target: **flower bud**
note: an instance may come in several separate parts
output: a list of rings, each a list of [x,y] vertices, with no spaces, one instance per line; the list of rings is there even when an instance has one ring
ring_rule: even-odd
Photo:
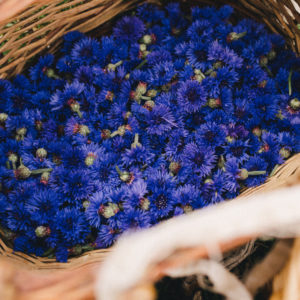
[[[109,139],[111,135],[111,131],[108,129],[103,129],[101,132],[101,138],[104,140]]]
[[[267,84],[267,80],[264,80],[258,83],[258,87],[263,88],[265,88]]]
[[[6,113],[0,113],[0,123],[3,123],[7,120],[8,116]]]
[[[213,184],[213,180],[210,178],[209,178],[205,180],[204,183],[205,184]]]
[[[132,113],[128,111],[128,112],[125,113],[123,117],[124,117],[125,120],[128,120],[132,115]]]
[[[16,163],[18,159],[18,156],[14,153],[10,153],[8,157],[9,161],[13,162],[11,163]]]
[[[147,84],[143,82],[139,82],[139,83],[136,89],[136,93],[141,94],[139,95],[144,95],[147,91]]]
[[[39,157],[37,158],[43,159],[47,157],[47,152],[44,148],[41,148],[37,149],[36,153],[36,157]]]
[[[226,140],[228,143],[232,143],[234,140],[234,138],[230,136],[228,136],[227,135]]]
[[[152,42],[152,36],[147,34],[148,35],[144,35],[142,38],[142,42],[147,45],[151,44]]]
[[[40,131],[41,129],[42,131],[42,125],[43,125],[42,121],[38,120],[36,120],[35,123],[36,129]]]
[[[36,236],[42,238],[50,235],[51,231],[49,227],[42,226],[38,226],[35,230],[35,232]]]
[[[19,127],[16,131],[17,135],[21,136],[25,136],[27,132],[27,129],[24,127],[20,128]]]
[[[108,205],[103,207],[102,207],[101,211],[101,215],[106,218],[108,219],[109,218],[117,214],[119,211],[120,210],[117,204],[113,203],[108,203]]]
[[[252,130],[252,132],[255,136],[260,137],[262,134],[262,130],[257,126],[258,127],[254,127]]]
[[[143,52],[147,50],[147,46],[144,44],[140,44],[140,51],[142,51]]]
[[[183,207],[184,213],[189,213],[193,211],[193,209],[190,205],[186,205]]]
[[[82,205],[83,205],[83,208],[86,209],[90,206],[90,201],[86,200],[85,200]]]
[[[267,56],[269,60],[272,60],[276,58],[276,52],[273,48],[268,54]]]
[[[142,210],[148,210],[150,206],[150,202],[148,198],[144,197],[138,200],[140,200],[140,206]]]
[[[248,177],[248,171],[247,170],[243,168],[244,169],[240,169],[240,171],[238,175],[239,179],[244,180],[246,180]]]
[[[85,164],[88,166],[90,166],[94,164],[96,157],[97,156],[92,153],[89,153],[87,157],[85,159]]]
[[[77,245],[75,246],[70,249],[70,253],[73,255],[78,256],[82,253],[83,250],[81,245]]]
[[[263,56],[260,57],[260,66],[265,67],[263,66],[267,66],[268,62],[268,58],[267,57],[263,55]]]
[[[40,182],[44,184],[45,185],[47,185],[49,181],[50,175],[50,173],[48,172],[43,172],[41,175],[41,177]]]
[[[279,152],[282,157],[286,159],[286,158],[290,157],[291,153],[291,152],[288,148],[284,147],[282,148],[281,148]]]
[[[208,101],[208,106],[211,108],[216,108],[221,107],[222,103],[220,99],[221,98],[215,98],[217,99],[213,98],[210,98]]]
[[[145,108],[150,111],[152,110],[155,105],[155,102],[152,100],[147,100],[143,106]]]
[[[181,165],[177,162],[171,162],[169,166],[169,169],[172,174],[177,175],[181,167]]]
[[[148,96],[152,98],[156,96],[157,95],[157,91],[153,89],[149,90],[148,89],[147,96]]]
[[[114,97],[114,93],[110,91],[107,91],[105,98],[107,100],[112,102]]]
[[[83,136],[87,136],[90,132],[89,127],[85,125],[81,125],[79,126],[79,130],[78,132]]]
[[[26,178],[30,177],[31,173],[30,169],[23,165],[22,165],[18,167],[17,170],[14,171],[14,174],[17,179],[28,179]]]
[[[299,110],[300,108],[300,103],[299,99],[295,98],[291,100],[290,101],[290,105],[293,110]]]

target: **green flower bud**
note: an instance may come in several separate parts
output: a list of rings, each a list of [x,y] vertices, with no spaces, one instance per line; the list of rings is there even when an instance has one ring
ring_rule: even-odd
[[[21,136],[25,136],[27,132],[27,129],[24,127],[20,128],[19,127],[16,131],[17,135]]]
[[[18,159],[18,157],[15,153],[11,153],[8,157],[9,161],[13,162],[11,163],[16,163]]]
[[[140,199],[140,206],[142,210],[148,210],[150,206],[150,202],[148,198],[143,197],[143,198]]]
[[[152,39],[151,35],[150,35],[146,34],[148,35],[144,35],[142,39],[142,40],[144,44],[148,45],[152,43]]]
[[[50,235],[51,232],[49,227],[42,226],[38,226],[35,230],[35,232],[36,236],[42,238]]]
[[[6,113],[0,113],[0,123],[3,123],[7,120],[8,116]]]
[[[79,130],[78,132],[83,136],[87,136],[90,132],[89,127],[85,125],[81,125],[79,126]]]
[[[109,218],[113,216],[118,213],[120,209],[119,208],[117,204],[113,203],[108,203],[108,205],[103,208],[102,207],[101,213],[104,217],[108,219]]]
[[[300,108],[300,103],[299,99],[295,98],[290,101],[290,105],[293,110],[299,110]]]
[[[169,166],[169,168],[170,172],[174,175],[177,175],[181,167],[181,165],[177,162],[171,162]]]
[[[286,158],[290,157],[291,153],[291,152],[288,148],[282,147],[284,148],[281,148],[279,152],[282,157],[286,159]]]
[[[30,169],[23,165],[22,165],[18,167],[17,170],[14,171],[15,177],[18,179],[28,179],[26,178],[30,177],[31,173]]]
[[[47,152],[44,148],[41,148],[37,149],[36,153],[36,157],[39,157],[37,158],[43,159],[47,157]]]

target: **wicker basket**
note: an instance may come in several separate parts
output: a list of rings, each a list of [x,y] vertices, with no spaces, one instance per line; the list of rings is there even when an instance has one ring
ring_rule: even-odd
[[[111,25],[110,21],[118,15],[125,12],[146,1],[141,0],[26,0],[2,0],[0,6],[0,78],[10,78],[26,69],[27,63],[37,55],[46,52],[55,54],[62,41],[61,37],[69,31],[74,30],[91,33],[98,36],[109,31]],[[20,253],[13,252],[0,237],[0,255],[8,259],[0,264],[0,270],[6,270],[0,277],[0,299],[92,299],[93,268],[103,260],[109,250],[96,250],[76,258],[69,259],[68,263],[58,263],[52,259],[41,258]],[[262,21],[273,31],[284,36],[290,48],[298,54],[300,53],[300,16],[298,12],[300,8],[300,0],[199,0],[192,3],[217,5],[226,3],[231,5],[243,15]],[[247,190],[243,195],[248,195],[285,185],[288,179],[300,165],[300,153],[287,161],[285,165],[279,168],[272,178],[265,184],[257,188]],[[191,259],[200,255],[204,251],[200,248],[193,249],[190,254],[186,255],[181,258],[177,256],[176,259]],[[224,250],[228,250],[250,240],[246,237],[241,241],[230,241],[224,246]],[[18,262],[25,270],[21,271],[15,266]],[[80,269],[80,272],[73,273],[73,269]],[[61,274],[57,269],[65,269]],[[151,0],[159,4],[159,0]],[[7,283],[4,288],[2,283]],[[35,271],[27,271],[28,268]],[[10,262],[14,262],[13,267]],[[186,0],[182,2],[191,2]]]

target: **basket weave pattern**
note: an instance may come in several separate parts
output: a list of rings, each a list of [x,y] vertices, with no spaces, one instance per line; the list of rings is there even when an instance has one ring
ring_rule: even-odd
[[[33,57],[44,52],[55,53],[59,47],[62,41],[61,37],[66,33],[72,30],[77,30],[84,32],[97,31],[98,36],[106,32],[109,27],[109,21],[118,15],[131,9],[146,0],[45,0],[41,1],[31,0],[7,0],[0,3],[0,78],[10,78],[26,69],[27,63]],[[207,0],[199,0],[192,3],[216,5],[227,3],[231,5],[243,15],[254,18],[265,23],[274,32],[285,36],[289,47],[299,54],[300,50],[300,16],[297,11],[300,7],[300,0]],[[77,268],[86,269],[102,261],[109,250],[95,250],[76,258],[72,258],[65,264],[58,263],[53,259],[42,258],[15,252],[1,239],[2,232],[0,230],[0,255],[32,269],[47,269],[52,271],[56,269],[72,269]],[[283,186],[288,184],[289,179],[300,167],[300,153],[287,161],[285,165],[281,166],[274,175],[264,184],[256,188],[245,191],[242,195],[251,195]],[[77,276],[84,276],[84,272],[77,272]],[[182,2],[191,3],[187,0],[182,0]],[[183,256],[188,257],[190,258],[190,253]],[[192,253],[197,257],[197,251]],[[1,276],[0,278],[0,291],[1,289]],[[158,0],[152,1],[158,3]]]

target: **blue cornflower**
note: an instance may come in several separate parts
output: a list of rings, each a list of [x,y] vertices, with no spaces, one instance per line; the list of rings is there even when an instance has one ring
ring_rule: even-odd
[[[213,32],[212,24],[207,20],[201,19],[203,20],[197,20],[191,24],[191,25],[187,30],[187,36],[192,40],[201,40],[210,39]]]
[[[190,184],[186,184],[182,186],[179,186],[176,190],[174,194],[175,202],[176,200],[176,205],[183,208],[183,212],[186,211],[190,211],[191,209],[195,209],[202,208],[204,205],[200,190],[196,187]]]
[[[221,126],[213,122],[209,122],[200,126],[197,130],[195,134],[196,142],[200,147],[211,147],[209,148],[214,149],[217,147],[222,146],[225,142],[226,135],[223,126]]]
[[[197,81],[189,80],[180,85],[177,94],[178,99],[178,103],[182,109],[188,113],[198,112],[201,108],[206,102],[206,92],[201,84],[200,85]]]
[[[74,208],[65,208],[58,211],[54,218],[54,222],[56,225],[56,229],[61,236],[62,240],[68,245],[72,246],[74,245],[83,243],[87,237],[90,231],[88,224],[85,217],[83,213],[81,213],[78,209]]]
[[[89,65],[95,63],[97,63],[98,58],[100,55],[100,43],[96,40],[92,38],[88,37],[83,37],[82,39],[77,42],[76,43],[73,48],[71,52],[71,56],[73,61],[77,64],[80,65]]]
[[[87,219],[90,225],[96,228],[100,228],[101,226],[102,219],[104,218],[101,214],[101,208],[108,202],[107,198],[102,191],[101,191],[94,193],[89,199],[89,203],[88,207],[85,212],[86,219]]]
[[[63,192],[69,197],[71,202],[74,203],[74,200],[77,201],[83,200],[87,198],[88,198],[88,196],[92,194],[95,188],[96,173],[88,170],[78,169],[80,170],[74,170],[70,172],[65,172],[61,188],[62,188]]]
[[[227,184],[227,179],[223,171],[221,170],[217,170],[214,174],[211,179],[209,179],[205,180],[202,190],[202,194],[203,200],[206,204],[212,204],[220,202],[224,200],[224,193],[227,188],[228,182]]]
[[[247,151],[249,148],[249,144],[248,140],[242,140],[238,139],[240,140],[235,140],[231,141],[224,147],[225,151],[226,158],[233,158],[237,159],[238,162],[243,162],[249,158]]]
[[[115,38],[129,42],[133,42],[138,40],[141,37],[145,30],[145,26],[143,22],[137,17],[133,16],[129,17],[130,16],[125,16],[120,20],[118,21],[116,25],[113,29],[113,34]]]
[[[148,81],[151,85],[155,87],[164,85],[170,82],[173,77],[176,73],[172,62],[168,61],[164,62],[162,62],[158,64],[154,65],[154,67],[153,68],[149,70],[149,75]]]
[[[60,208],[61,204],[61,196],[54,191],[50,189],[41,189],[39,190],[35,190],[29,200],[25,205],[25,209],[30,215],[31,219],[37,222],[37,224],[42,225],[51,223],[56,211]]]
[[[227,47],[223,47],[218,41],[213,41],[215,42],[212,42],[208,49],[207,59],[210,61],[218,62],[219,61],[232,68],[236,68],[238,69],[242,67],[243,63],[243,59],[237,55],[234,51]]]
[[[11,97],[13,93],[13,89],[12,85],[9,81],[1,79],[0,80],[0,109],[3,110],[4,110],[6,102],[9,102]]]
[[[250,105],[251,114],[259,121],[257,122],[261,122],[264,120],[268,121],[271,120],[275,120],[279,109],[278,100],[279,99],[277,95],[275,94],[276,95],[271,95],[257,96],[254,98]]]
[[[171,130],[172,128],[177,127],[175,118],[173,117],[172,113],[168,107],[168,106],[161,104],[157,105],[155,105],[153,109],[147,113],[147,117],[145,121],[147,124],[147,126],[146,130],[148,134],[153,135],[151,134],[161,135],[165,134]]]
[[[51,76],[50,72],[49,72],[54,60],[54,59],[53,55],[49,54],[40,58],[38,62],[35,66],[30,69],[30,76],[33,81],[43,80],[45,76]]]
[[[198,41],[199,42],[190,42],[188,48],[186,52],[186,55],[190,64],[194,67],[203,71],[212,65],[207,61],[207,45]]]
[[[147,57],[147,62],[151,67],[157,65],[155,64],[160,64],[163,62],[170,62],[172,61],[172,57],[170,52],[162,48],[151,52]]]
[[[268,171],[272,170],[275,165],[278,164],[282,164],[284,161],[282,157],[279,152],[280,150],[278,136],[272,133],[268,132],[262,132],[261,141],[261,147],[259,151],[258,151],[263,158],[268,162]]]
[[[216,157],[213,151],[204,147],[199,146],[194,143],[190,143],[185,146],[183,154],[182,162],[183,166],[187,166],[186,167],[191,169],[191,171],[202,177],[209,175],[215,165]]]
[[[59,90],[53,95],[52,96],[50,102],[53,111],[61,110],[62,108],[69,107],[71,111],[75,112],[76,113],[80,116],[80,104],[77,100],[81,100],[81,93],[85,90],[85,86],[77,81],[74,81],[70,84],[66,84],[63,92]]]
[[[126,149],[124,153],[122,155],[122,160],[123,164],[125,167],[136,166],[142,167],[144,165],[149,164],[153,161],[154,155],[154,154],[149,151],[148,150],[148,149],[142,146],[135,146],[137,147],[133,147],[130,149]]]
[[[106,248],[112,245],[120,235],[122,231],[115,225],[102,225],[99,230],[97,238],[95,242],[98,248]]]
[[[63,40],[64,40],[63,46],[61,51],[64,53],[69,53],[72,49],[75,43],[84,37],[84,34],[78,31],[70,31],[63,36]]]
[[[123,231],[140,229],[141,228],[146,228],[150,227],[151,221],[150,215],[149,213],[139,209],[132,209],[127,211],[124,213],[120,214],[119,218],[121,225],[122,232]]]
[[[149,201],[146,197],[147,192],[148,194],[147,183],[142,179],[138,179],[133,182],[129,187],[125,196],[123,204],[123,209],[124,207],[125,211],[130,210],[133,208],[135,209],[139,208],[143,210],[148,210],[149,206]]]

